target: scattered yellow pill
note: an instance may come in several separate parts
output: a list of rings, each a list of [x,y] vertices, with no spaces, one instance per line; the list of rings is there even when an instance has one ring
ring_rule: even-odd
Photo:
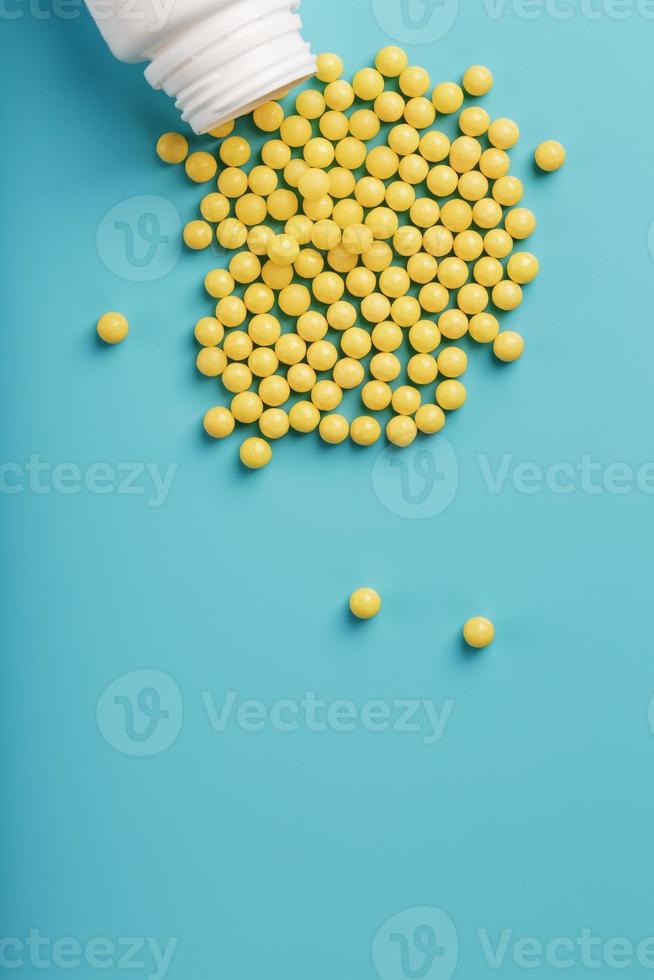
[[[316,383],[311,392],[311,399],[315,406],[322,411],[331,411],[339,405],[342,399],[342,390],[335,382],[327,380],[321,380]]]
[[[338,358],[338,352],[335,346],[329,341],[324,340],[320,340],[312,343],[308,349],[306,355],[308,364],[316,371],[321,372],[327,371],[334,367]]]
[[[289,421],[291,428],[300,433],[308,433],[314,430],[318,425],[320,421],[320,412],[312,402],[306,401],[299,401],[292,406],[289,412]]]
[[[294,236],[284,233],[275,236],[270,242],[268,246],[267,252],[269,259],[278,265],[285,266],[291,266],[296,260],[300,253],[300,247],[298,241]]]
[[[363,141],[367,141],[375,137],[380,129],[380,121],[377,115],[371,109],[360,109],[351,114],[349,121],[349,130],[353,137]]]
[[[428,73],[425,69],[418,66],[407,66],[401,73],[399,77],[399,86],[402,93],[410,98],[422,96],[427,92],[430,86],[430,78]]]
[[[220,158],[228,167],[240,167],[249,160],[251,152],[249,144],[243,137],[237,136],[231,136],[222,143],[219,152]]]
[[[351,107],[355,97],[355,94],[351,85],[343,79],[339,79],[329,83],[324,90],[324,96],[326,104],[330,109],[338,111],[343,111]]]
[[[129,328],[127,319],[120,313],[112,311],[104,314],[97,320],[97,332],[99,337],[105,342],[109,344],[115,344],[124,340],[127,336]]]
[[[536,163],[540,169],[546,172],[552,172],[557,170],[565,163],[566,155],[566,151],[562,144],[557,141],[549,140],[541,143],[537,148],[535,152],[535,159]]]
[[[371,359],[369,367],[370,372],[374,379],[385,382],[393,381],[399,376],[401,369],[401,363],[395,354],[388,352],[381,352],[374,355]]]
[[[467,365],[467,355],[463,349],[455,347],[445,347],[439,354],[437,359],[438,369],[441,374],[447,378],[457,378],[466,371]]]
[[[315,89],[306,89],[298,94],[295,104],[296,112],[299,116],[312,120],[319,118],[325,112],[325,101],[322,93]]]
[[[412,417],[405,415],[399,415],[391,418],[386,425],[386,434],[389,442],[399,447],[405,447],[411,444],[415,440],[417,433],[417,425]]]
[[[408,60],[406,52],[398,46],[388,45],[379,50],[375,58],[375,65],[378,71],[385,77],[394,78],[399,77],[408,65]]]
[[[494,315],[487,313],[479,313],[472,317],[469,322],[468,331],[472,339],[480,343],[489,343],[494,340],[499,331],[499,323]]]
[[[284,410],[277,408],[268,408],[259,416],[259,426],[263,435],[270,439],[277,439],[283,437],[289,431],[289,416]]]
[[[226,366],[222,372],[221,379],[225,388],[232,393],[235,393],[247,390],[252,383],[252,373],[248,366],[242,363],[231,363]]]
[[[317,55],[317,69],[316,76],[321,82],[329,83],[339,79],[343,71],[343,61],[338,55],[328,52],[324,52]]]
[[[323,114],[319,121],[319,128],[323,137],[335,142],[340,140],[347,136],[349,129],[349,121],[347,116],[342,112],[335,110],[329,110]]]
[[[177,164],[181,163],[186,159],[188,152],[188,142],[183,135],[175,132],[166,132],[157,140],[156,149],[157,154],[163,162],[170,164]]]
[[[352,84],[352,87],[356,96],[365,101],[374,101],[380,95],[384,88],[384,79],[381,73],[375,69],[371,68],[363,68],[355,73]]]
[[[186,159],[185,168],[187,174],[192,181],[199,183],[203,183],[212,179],[215,175],[217,171],[217,161],[212,155],[204,151],[198,151],[189,155]]]
[[[265,142],[261,150],[261,155],[264,164],[274,170],[282,170],[289,162],[291,158],[291,148],[281,140],[276,139]]]
[[[247,467],[253,469],[258,469],[267,465],[270,461],[272,457],[272,450],[268,442],[258,437],[249,437],[242,443],[239,454],[242,463]]]
[[[263,409],[263,404],[260,397],[254,392],[250,391],[245,391],[236,394],[232,400],[231,405],[231,411],[234,418],[238,421],[244,424],[248,424],[254,422],[261,416]]]
[[[217,223],[221,221],[229,215],[230,207],[230,203],[227,197],[221,193],[214,192],[209,194],[205,195],[200,204],[200,211],[204,219],[213,223]]]
[[[391,403],[393,410],[399,415],[413,415],[417,410],[420,405],[420,393],[416,388],[406,385],[400,385],[393,393]]]
[[[512,362],[520,358],[524,350],[524,340],[521,335],[513,331],[503,331],[498,333],[493,342],[493,351],[496,357],[505,362]]]
[[[297,363],[289,367],[287,374],[287,380],[292,391],[303,393],[309,392],[316,383],[316,375],[315,371],[310,365],[302,363]]]
[[[363,388],[361,394],[362,402],[365,407],[373,411],[381,411],[388,407],[390,403],[392,395],[392,391],[388,384],[379,380],[374,380],[366,383]]]
[[[388,123],[397,121],[402,117],[406,104],[404,98],[398,93],[391,91],[383,91],[377,98],[374,103],[374,109],[375,113],[382,122]]]
[[[202,346],[206,347],[215,346],[221,342],[224,335],[224,327],[216,318],[207,316],[199,319],[196,323],[194,331],[195,338]]]
[[[251,284],[259,277],[261,270],[261,263],[259,259],[255,254],[248,251],[242,251],[233,256],[229,264],[229,271],[234,281],[240,284]]]
[[[376,418],[369,416],[359,416],[352,421],[350,428],[350,434],[352,441],[361,446],[368,446],[372,445],[380,438],[381,432],[381,426]]]
[[[488,130],[488,138],[490,143],[495,147],[503,150],[507,150],[516,144],[519,138],[519,127],[513,120],[506,118],[499,118],[492,121]]]
[[[494,639],[494,625],[490,620],[484,617],[478,616],[470,619],[464,624],[463,631],[463,636],[467,644],[474,648],[483,648],[489,645]]]
[[[491,72],[487,67],[479,65],[473,65],[466,70],[463,77],[463,87],[468,94],[478,97],[486,94],[491,88],[493,84],[493,76]]]
[[[199,350],[196,360],[196,366],[199,372],[207,377],[217,377],[224,373],[227,363],[227,358],[223,350],[216,347],[206,347]]]
[[[217,240],[222,247],[228,249],[232,250],[243,247],[248,237],[248,231],[247,227],[243,222],[236,218],[226,218],[217,226],[216,233]]]
[[[523,294],[521,286],[511,280],[502,280],[492,288],[492,299],[495,306],[504,311],[510,311],[515,309],[522,303]]]
[[[432,102],[436,110],[443,114],[450,114],[455,112],[461,107],[464,97],[463,92],[458,84],[451,82],[444,82],[437,85],[434,89],[432,95]]]
[[[436,389],[436,400],[439,406],[444,409],[450,411],[458,409],[464,404],[466,397],[466,390],[463,384],[455,380],[449,379],[440,383]]]
[[[528,208],[515,208],[507,213],[505,220],[505,228],[507,233],[515,239],[522,240],[530,236],[536,228],[536,220],[534,215]]]
[[[362,382],[365,374],[363,365],[357,360],[346,357],[337,361],[333,369],[333,379],[338,386],[344,390],[350,390],[359,386]]]
[[[274,132],[279,128],[284,118],[284,111],[281,105],[275,101],[270,101],[256,108],[253,112],[253,120],[255,125],[261,130],[265,132]]]
[[[209,409],[205,414],[203,418],[203,425],[207,434],[214,438],[219,439],[225,438],[233,432],[235,427],[235,421],[231,412],[226,408],[222,406],[216,406]]]
[[[425,353],[423,354],[416,354],[411,357],[407,364],[407,374],[409,379],[415,384],[423,386],[432,383],[436,378],[438,374],[438,367],[436,359],[430,354]]]
[[[378,593],[374,589],[367,587],[363,587],[357,589],[351,593],[349,600],[349,606],[350,610],[355,617],[365,620],[372,618],[378,614],[381,608],[381,599]]]
[[[445,423],[445,416],[443,410],[438,405],[432,404],[425,404],[420,406],[415,416],[416,425],[419,431],[428,434],[433,434],[441,430]]]
[[[539,262],[534,254],[527,252],[514,252],[509,259],[507,266],[507,271],[510,279],[521,285],[530,283],[537,276],[539,269]]]
[[[348,437],[349,431],[349,423],[343,415],[336,413],[331,413],[323,416],[319,424],[319,433],[321,438],[326,442],[333,445],[342,443]]]

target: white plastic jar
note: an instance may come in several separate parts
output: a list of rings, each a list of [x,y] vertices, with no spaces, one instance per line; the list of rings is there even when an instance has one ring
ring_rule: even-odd
[[[164,90],[175,99],[184,119],[196,133],[202,133],[249,111],[281,93],[295,83],[316,73],[316,61],[301,34],[300,0],[86,0],[89,10],[113,54],[124,62],[150,61],[144,76],[154,88]]]

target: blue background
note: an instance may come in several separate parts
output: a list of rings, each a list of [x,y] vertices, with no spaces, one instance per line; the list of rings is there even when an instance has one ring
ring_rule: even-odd
[[[541,259],[541,275],[509,322],[527,337],[521,363],[499,368],[485,348],[471,353],[466,406],[446,427],[458,466],[458,488],[448,508],[415,521],[393,512],[400,470],[389,468],[381,495],[371,481],[377,448],[324,447],[315,436],[282,440],[265,472],[243,473],[237,462],[238,437],[217,444],[202,437],[200,419],[221,387],[194,372],[193,322],[211,311],[201,280],[220,255],[183,253],[168,275],[145,283],[117,277],[97,253],[96,230],[110,208],[134,194],[167,197],[187,221],[204,192],[153,156],[158,133],[178,126],[174,105],[143,82],[140,68],[114,62],[85,11],[65,20],[47,7],[6,6],[2,26],[3,124],[2,175],[2,460],[23,468],[33,453],[49,464],[178,464],[172,487],[161,507],[148,506],[149,494],[33,492],[26,476],[18,492],[1,494],[3,542],[2,823],[4,879],[2,936],[24,938],[32,927],[48,937],[177,937],[170,980],[376,977],[370,946],[380,926],[400,910],[432,905],[448,912],[460,937],[456,978],[490,974],[476,930],[535,937],[624,936],[634,943],[654,933],[651,910],[654,743],[647,712],[654,685],[651,643],[652,495],[642,491],[588,493],[577,478],[571,493],[521,492],[510,476],[519,463],[578,463],[586,453],[603,466],[622,461],[635,469],[652,459],[652,260],[647,241],[652,218],[652,23],[631,6],[620,20],[606,6],[594,20],[573,3],[571,18],[521,16],[509,2],[495,20],[482,3],[465,0],[449,33],[433,43],[406,45],[412,62],[427,66],[434,81],[459,77],[468,63],[488,63],[497,82],[484,103],[491,113],[518,119],[523,137],[511,156],[540,224],[530,244]],[[424,732],[326,731],[246,731],[233,720],[222,733],[212,731],[201,694],[209,690],[219,705],[229,690],[268,705],[313,691],[326,701],[421,698],[452,709],[441,741],[425,745]],[[141,758],[103,737],[95,719],[99,697],[112,680],[144,667],[168,673],[182,694],[181,730],[166,751]],[[339,50],[350,75],[389,40],[368,2],[304,0],[303,23],[314,50]],[[385,605],[377,620],[361,626],[346,615],[347,594],[362,583],[378,587]],[[104,309],[122,309],[132,324],[128,342],[111,350],[95,341],[94,320]],[[532,149],[545,137],[561,138],[569,151],[565,170],[546,178],[532,172]],[[459,639],[462,622],[478,612],[496,621],[496,642],[483,653],[465,652]],[[482,472],[484,458],[494,471],[508,454],[510,475],[500,492],[490,493]],[[62,971],[63,975],[146,976],[151,968]],[[497,976],[522,976],[509,951]],[[25,955],[21,977],[42,976]],[[576,955],[571,977],[589,973]],[[622,974],[650,975],[636,962]],[[385,980],[406,975],[391,964]]]

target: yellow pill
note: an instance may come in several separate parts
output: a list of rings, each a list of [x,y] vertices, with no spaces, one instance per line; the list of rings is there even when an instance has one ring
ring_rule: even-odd
[[[268,246],[275,234],[272,228],[264,225],[260,225],[249,229],[246,238],[248,249],[258,256],[267,255]]]
[[[159,138],[156,145],[156,150],[157,154],[163,162],[170,164],[178,164],[182,162],[186,159],[188,152],[188,142],[184,136],[175,132],[168,132],[163,134]]]
[[[270,439],[277,439],[283,437],[289,431],[289,416],[283,409],[275,408],[269,408],[262,412],[259,419],[259,427],[263,435]]]
[[[222,341],[224,334],[224,328],[216,318],[207,316],[201,318],[196,322],[194,332],[195,338],[201,345],[206,347],[215,346]]]
[[[298,214],[291,217],[285,224],[284,233],[295,238],[300,245],[308,244],[311,240],[313,222],[307,216]]]
[[[240,458],[242,463],[247,467],[253,469],[258,469],[267,465],[270,461],[272,457],[272,450],[269,444],[265,440],[258,437],[248,437],[242,444],[240,448]]]
[[[497,259],[487,256],[479,259],[475,264],[473,272],[476,282],[485,287],[492,287],[498,283],[503,277],[503,268],[501,264]]]
[[[503,150],[507,150],[515,145],[519,138],[519,127],[513,120],[506,118],[499,118],[492,121],[488,130],[488,137],[489,141],[493,146]]]
[[[293,365],[301,362],[304,358],[306,354],[306,342],[298,334],[292,333],[285,333],[280,336],[275,345],[275,353],[281,363],[288,365]]]
[[[319,424],[319,433],[324,442],[334,445],[339,444],[346,440],[349,434],[349,425],[345,417],[337,413],[324,415]]]
[[[508,172],[510,164],[510,159],[504,150],[492,147],[483,152],[480,158],[479,163],[480,170],[487,178],[495,180],[505,176]]]
[[[468,201],[478,202],[484,198],[488,190],[488,179],[477,170],[472,170],[461,175],[458,184],[458,192],[460,197]]]
[[[331,411],[339,405],[342,399],[342,391],[338,385],[333,381],[327,380],[322,380],[317,382],[311,391],[311,399],[315,406],[322,411]]]
[[[292,187],[297,188],[299,184],[299,180],[302,174],[309,169],[308,165],[305,160],[298,158],[292,158],[284,168],[284,178],[287,184]]]
[[[267,197],[267,205],[269,214],[275,219],[279,221],[286,221],[298,212],[299,204],[297,197],[294,192],[286,189],[278,188]]]
[[[277,187],[278,181],[277,173],[271,168],[263,165],[253,167],[248,176],[248,185],[253,193],[262,197],[267,197]]]
[[[376,239],[385,239],[392,238],[397,230],[399,222],[398,217],[391,209],[383,207],[378,207],[370,211],[365,219],[365,224],[372,229],[373,234]]]
[[[318,426],[320,419],[320,412],[310,401],[299,401],[292,406],[289,412],[289,422],[291,427],[296,431],[302,433],[308,433],[314,430]]]
[[[261,398],[265,405],[274,407],[278,407],[288,400],[290,393],[290,387],[286,379],[278,375],[273,375],[260,381],[258,390]]]
[[[430,86],[430,78],[428,72],[423,68],[416,66],[409,66],[401,72],[399,79],[399,87],[403,94],[411,98],[422,96],[426,93]]]
[[[333,272],[322,272],[312,280],[312,289],[314,297],[320,302],[330,305],[335,302],[341,299],[345,286],[341,277],[337,274]]]
[[[198,151],[191,154],[186,158],[185,169],[189,178],[195,182],[199,183],[203,183],[213,179],[217,171],[217,161],[212,155],[204,151]]]
[[[280,134],[282,141],[291,147],[296,148],[303,146],[312,138],[312,129],[310,121],[302,116],[298,115],[293,115],[285,118],[280,127]]]
[[[394,150],[387,146],[380,145],[373,148],[367,155],[365,162],[366,169],[370,175],[379,179],[384,180],[388,179],[397,172],[399,165],[399,158],[397,154]]]
[[[229,270],[234,280],[241,284],[249,284],[254,282],[260,274],[261,268],[261,264],[258,257],[248,251],[243,251],[234,256],[231,260],[229,266]]]
[[[350,198],[339,200],[333,209],[332,220],[343,229],[349,225],[361,223],[363,219],[363,208],[357,201]]]
[[[477,314],[470,319],[468,330],[471,337],[478,343],[488,343],[494,340],[499,331],[499,324],[496,318],[491,314],[485,312]]]
[[[368,331],[358,327],[351,327],[344,331],[341,337],[340,346],[344,353],[350,357],[357,359],[363,358],[370,352],[372,344]]]
[[[386,188],[386,202],[391,209],[399,213],[409,210],[415,200],[415,190],[411,185],[403,181],[394,181]]]
[[[374,292],[369,294],[362,299],[360,308],[362,317],[369,322],[378,324],[387,319],[390,312],[390,303],[386,296],[380,293]]]
[[[539,262],[534,254],[527,252],[515,252],[510,258],[507,265],[507,271],[510,279],[521,285],[529,283],[537,276],[539,269]]]
[[[423,135],[420,140],[419,147],[419,152],[422,157],[429,162],[438,163],[448,157],[451,144],[449,139],[444,133],[434,130]]]
[[[472,222],[472,209],[468,202],[456,198],[448,201],[441,207],[440,219],[443,225],[449,230],[455,233],[458,233],[468,228]]]
[[[297,317],[301,315],[307,311],[311,302],[311,295],[308,289],[303,284],[293,283],[281,290],[278,299],[278,303],[283,312],[290,316]]]
[[[213,129],[209,130],[209,135],[221,139],[229,135],[234,130],[235,122],[233,119],[225,122],[219,125]]]
[[[310,391],[317,381],[315,371],[310,365],[303,363],[297,363],[289,367],[287,373],[287,380],[291,389],[296,392],[303,393]]]
[[[223,350],[225,354],[230,361],[239,361],[246,360],[252,351],[252,340],[246,332],[239,330],[232,330],[225,338],[223,344]]]
[[[459,339],[468,331],[468,318],[460,309],[450,309],[443,312],[439,318],[438,323],[438,327],[442,335],[449,340]]]
[[[183,232],[183,238],[186,245],[193,250],[200,250],[209,246],[213,239],[213,231],[211,227],[207,222],[200,220],[189,221],[184,227]]]
[[[247,315],[247,311],[243,300],[239,297],[232,295],[220,299],[216,307],[216,318],[225,326],[231,328],[240,326],[244,321]]]
[[[338,358],[338,352],[335,346],[331,342],[324,340],[320,340],[311,344],[308,349],[306,355],[308,363],[315,371],[322,372],[329,370],[334,367]]]
[[[226,371],[227,359],[225,354],[221,349],[214,347],[207,347],[201,349],[198,353],[196,360],[196,366],[199,372],[208,377],[218,377]]]
[[[437,273],[440,283],[448,289],[458,289],[465,283],[468,277],[468,269],[466,263],[459,258],[447,257],[439,264]]]
[[[431,198],[427,197],[419,197],[414,200],[410,207],[410,217],[413,224],[418,227],[425,229],[431,227],[437,223],[440,213],[440,209],[438,203]]]
[[[508,234],[515,239],[522,240],[530,236],[536,228],[536,220],[534,215],[528,208],[515,208],[508,212],[505,218],[505,228]]]
[[[230,167],[222,170],[218,178],[218,187],[220,192],[227,198],[238,198],[246,192],[248,185],[248,176],[242,169]]]
[[[452,168],[446,165],[437,165],[430,170],[427,176],[427,184],[428,188],[435,197],[447,197],[453,193],[457,187],[459,178],[457,172]]]
[[[435,119],[436,113],[433,105],[429,99],[422,97],[411,98],[407,103],[404,112],[404,120],[411,126],[418,130],[431,126]]]
[[[352,87],[356,96],[365,101],[372,101],[380,95],[384,88],[384,79],[380,72],[372,68],[363,68],[355,73],[352,84]]]
[[[229,167],[240,167],[249,160],[251,151],[247,140],[239,136],[231,136],[222,143],[219,152],[221,160]]]
[[[463,87],[468,94],[478,97],[486,94],[491,88],[493,84],[493,75],[487,67],[479,65],[471,65],[465,72],[463,78]]]
[[[298,241],[294,236],[285,233],[274,236],[268,246],[267,252],[269,259],[278,265],[285,266],[289,266],[293,264],[300,254],[300,247]]]
[[[374,380],[366,383],[363,388],[361,394],[362,401],[365,406],[371,410],[376,411],[384,410],[391,402],[392,392],[388,384],[379,380]]]
[[[456,378],[463,374],[467,368],[467,355],[463,349],[456,347],[445,347],[439,354],[437,360],[438,371],[446,378]]]
[[[475,202],[472,212],[473,222],[483,229],[490,229],[496,227],[502,219],[502,210],[499,204],[495,201],[489,198],[484,198]]]
[[[349,121],[347,116],[342,112],[335,110],[329,110],[320,118],[319,127],[322,136],[333,142],[343,139],[348,134],[349,128]]]
[[[334,152],[336,160],[340,166],[350,170],[356,170],[363,165],[363,163],[366,158],[366,147],[364,142],[352,136],[348,136],[338,142]]]
[[[213,193],[205,195],[200,204],[200,211],[204,219],[214,223],[218,223],[228,216],[230,208],[230,203],[226,196],[221,193]]]
[[[368,226],[358,223],[354,223],[346,226],[343,230],[341,243],[344,249],[352,254],[359,255],[366,251],[372,245],[373,239],[373,232]]]
[[[453,246],[455,254],[457,257],[467,262],[474,261],[482,254],[483,248],[483,240],[479,233],[469,229],[457,234],[454,240]]]
[[[421,183],[426,179],[429,169],[429,165],[423,157],[416,154],[409,154],[401,158],[398,169],[398,173],[401,180],[409,184],[414,185]]]
[[[312,221],[316,222],[330,217],[332,213],[334,205],[330,195],[323,195],[322,197],[314,201],[306,199],[303,202],[303,209],[305,213]]]
[[[400,76],[408,64],[408,59],[405,51],[397,46],[389,45],[380,49],[375,56],[375,65],[378,71],[385,77],[394,78]]]
[[[408,292],[410,285],[410,279],[406,270],[398,266],[391,266],[381,273],[379,279],[379,287],[381,291],[386,297],[397,298],[404,295]]]
[[[293,267],[288,265],[280,265],[269,259],[262,267],[262,278],[265,284],[275,290],[281,290],[290,284],[293,279]]]
[[[308,342],[312,342],[322,339],[328,331],[328,324],[326,318],[320,313],[316,311],[310,310],[298,318],[296,326],[298,335]]]
[[[436,378],[438,374],[438,367],[436,359],[430,354],[425,353],[423,354],[416,354],[411,357],[407,363],[407,371],[408,379],[419,385],[424,385],[432,383]]]
[[[284,118],[284,110],[278,102],[274,101],[270,101],[255,108],[253,112],[253,120],[257,128],[265,132],[274,132],[279,128]]]
[[[324,96],[326,104],[330,109],[338,111],[343,111],[347,109],[352,105],[355,95],[352,87],[346,80],[340,79],[329,83],[324,90]]]
[[[253,342],[259,346],[272,346],[280,336],[281,328],[279,321],[273,314],[266,313],[256,315],[251,318],[248,325],[248,332]]]
[[[129,327],[127,319],[119,312],[111,311],[104,314],[98,319],[96,327],[98,335],[105,343],[114,344],[121,342],[127,337]]]
[[[382,181],[375,177],[367,176],[357,181],[354,190],[355,198],[360,205],[367,208],[373,208],[381,204],[385,196],[385,186]]]
[[[372,332],[371,336],[372,342],[376,349],[383,352],[392,352],[398,349],[402,345],[403,339],[403,333],[400,327],[392,321],[386,320],[377,323]]]
[[[340,199],[347,198],[355,191],[356,183],[356,179],[353,173],[348,169],[341,167],[332,167],[328,173],[329,189],[329,194],[333,197]]]
[[[362,256],[362,260],[366,268],[370,271],[375,272],[379,272],[388,267],[393,262],[393,252],[386,242],[378,241],[374,241],[371,247]]]
[[[330,326],[342,332],[355,324],[357,317],[356,309],[350,302],[341,300],[330,305],[327,311],[327,321]]]
[[[348,390],[358,387],[362,383],[365,373],[364,368],[359,361],[349,358],[341,358],[335,365],[333,371],[333,379],[340,388]]]
[[[415,128],[405,123],[395,126],[391,129],[388,135],[388,144],[397,154],[402,156],[413,153],[418,147],[420,142],[420,138],[419,134]]]
[[[438,406],[434,404],[425,404],[420,406],[415,416],[416,425],[419,431],[426,434],[432,434],[436,433],[442,429],[445,423],[445,416],[443,410]]]
[[[469,136],[461,136],[454,140],[451,145],[449,157],[451,167],[458,173],[464,173],[474,168],[480,160],[482,149],[479,141]]]
[[[231,410],[232,414],[236,420],[244,424],[249,424],[255,421],[261,416],[263,409],[263,404],[260,398],[256,393],[249,391],[245,391],[236,394],[232,400],[231,405]]]
[[[437,84],[432,93],[432,102],[435,108],[439,113],[446,114],[450,114],[456,112],[461,107],[463,100],[463,92],[460,86],[453,82],[445,82]]]
[[[353,137],[359,140],[367,141],[375,137],[379,131],[380,127],[380,121],[377,115],[371,109],[361,109],[353,112],[349,119],[349,130]]]
[[[520,285],[510,280],[502,280],[493,287],[492,294],[492,299],[495,306],[502,310],[510,311],[516,308],[521,304],[523,296],[522,289]]]
[[[263,146],[261,152],[263,163],[267,166],[275,170],[281,170],[288,164],[291,158],[291,150],[289,146],[281,140],[276,139],[265,142]]]
[[[241,221],[235,218],[226,218],[216,227],[216,237],[219,244],[224,248],[234,250],[243,246],[247,240],[248,232],[247,226]]]
[[[462,287],[457,294],[457,303],[460,309],[468,315],[473,315],[482,312],[488,304],[488,294],[486,289],[481,285],[477,283],[470,283]]]
[[[359,298],[363,298],[372,294],[375,290],[376,282],[374,274],[368,268],[359,266],[350,271],[346,278],[346,283],[348,291],[354,296]]]
[[[403,296],[394,300],[391,306],[391,316],[394,322],[403,327],[411,327],[420,319],[421,309],[419,301],[415,298],[411,296]]]
[[[466,390],[463,384],[456,380],[449,379],[437,385],[436,390],[436,400],[439,406],[445,410],[451,411],[459,409],[464,403],[466,399]]]
[[[225,269],[218,268],[211,270],[205,275],[204,282],[204,287],[208,294],[214,298],[219,299],[229,296],[232,292],[235,286],[234,280],[231,274]]]
[[[484,247],[486,252],[491,256],[498,259],[506,257],[511,251],[513,247],[513,241],[508,232],[502,229],[491,229],[484,237]]]
[[[540,169],[546,172],[552,172],[557,170],[565,163],[566,155],[565,149],[561,143],[553,140],[550,140],[540,143],[535,152],[535,159],[536,163]]]
[[[459,127],[464,134],[470,137],[477,137],[487,132],[490,122],[490,116],[482,107],[468,107],[462,111],[459,117]]]
[[[395,122],[402,118],[405,107],[405,101],[400,94],[392,91],[383,91],[377,98],[374,103],[374,109],[375,113],[381,121],[386,123]]]
[[[329,52],[322,52],[317,57],[317,68],[316,77],[321,81],[326,83],[333,82],[341,77],[343,70],[343,63],[341,58],[336,54]]]
[[[417,427],[415,421],[409,416],[402,415],[395,416],[388,421],[386,427],[386,434],[389,442],[399,447],[405,447],[411,444],[415,440],[417,433]]]
[[[520,358],[524,350],[524,340],[521,335],[513,331],[503,331],[498,333],[493,342],[493,351],[496,357],[505,362],[512,362]]]
[[[523,184],[519,179],[513,176],[507,175],[495,181],[492,192],[493,197],[501,206],[514,206],[522,199],[524,192]]]
[[[446,256],[451,252],[453,244],[453,236],[451,232],[442,226],[437,225],[431,228],[427,229],[423,235],[423,248],[429,254],[438,258]]]
[[[321,92],[316,89],[306,89],[297,95],[295,105],[296,113],[300,116],[310,120],[319,118],[325,110],[325,101]]]
[[[426,252],[421,251],[409,257],[407,264],[407,271],[412,282],[424,285],[430,283],[435,277],[437,270],[437,261],[433,256]]]
[[[494,627],[492,622],[485,617],[477,616],[466,621],[463,628],[463,636],[467,644],[474,648],[484,648],[490,644],[494,638]]]
[[[420,404],[420,393],[416,388],[406,385],[400,385],[393,393],[391,403],[393,410],[400,415],[413,415],[417,410]]]
[[[394,353],[386,352],[381,352],[374,355],[371,359],[369,367],[370,372],[373,378],[379,381],[387,382],[395,380],[398,376],[401,369],[401,363]]]
[[[448,305],[449,299],[449,292],[441,283],[435,282],[430,282],[421,287],[418,297],[420,306],[425,312],[432,313],[440,313]]]
[[[242,363],[231,363],[226,366],[222,373],[222,380],[223,384],[227,390],[233,393],[244,391],[248,389],[252,383],[252,374],[248,366]]]
[[[275,373],[279,366],[279,362],[275,352],[268,347],[260,347],[254,349],[248,358],[248,366],[254,376],[260,378],[267,377]]]
[[[409,343],[414,350],[420,353],[430,353],[439,346],[441,338],[440,332],[436,324],[429,320],[419,320],[409,329]]]
[[[302,249],[294,264],[294,268],[296,272],[300,277],[308,279],[313,279],[322,272],[324,265],[324,261],[320,253],[313,249]]]
[[[350,428],[350,436],[353,442],[361,446],[368,446],[372,445],[380,438],[381,432],[381,427],[378,421],[374,418],[370,416],[359,416],[352,421]]]
[[[365,587],[356,590],[350,595],[349,602],[349,607],[353,615],[360,619],[366,620],[372,618],[377,615],[381,607],[381,599],[378,593],[374,589]]]
[[[205,413],[203,419],[203,425],[205,430],[208,435],[214,438],[219,439],[225,438],[231,434],[235,427],[235,422],[234,418],[229,410],[222,406],[214,406]]]

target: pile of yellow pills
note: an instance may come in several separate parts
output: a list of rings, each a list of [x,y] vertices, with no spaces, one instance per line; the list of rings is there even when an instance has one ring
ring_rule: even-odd
[[[164,133],[155,150],[165,164],[182,164],[191,182],[203,185],[197,213],[184,224],[183,241],[191,252],[223,255],[203,269],[204,289],[213,305],[195,324],[198,371],[224,388],[224,404],[207,410],[203,427],[212,438],[224,438],[240,425],[251,427],[239,453],[246,468],[259,469],[272,459],[271,443],[290,433],[311,433],[330,446],[349,440],[365,448],[384,438],[399,448],[443,429],[448,413],[459,411],[467,400],[466,374],[470,352],[485,344],[501,362],[516,362],[525,350],[522,335],[502,322],[506,315],[517,326],[525,291],[540,272],[538,259],[527,242],[536,229],[536,217],[525,203],[525,184],[511,169],[511,151],[521,137],[518,123],[509,116],[492,116],[478,101],[493,87],[493,75],[485,65],[471,65],[458,78],[438,79],[423,65],[411,64],[404,49],[389,44],[348,79],[340,56],[326,51],[318,56],[316,77],[300,90],[260,106],[252,114],[254,138],[232,122],[215,129],[196,150],[181,133]],[[548,139],[534,153],[539,169],[556,170],[566,161],[563,145]],[[111,325],[106,313],[98,333],[112,344],[123,338],[119,321]]]

